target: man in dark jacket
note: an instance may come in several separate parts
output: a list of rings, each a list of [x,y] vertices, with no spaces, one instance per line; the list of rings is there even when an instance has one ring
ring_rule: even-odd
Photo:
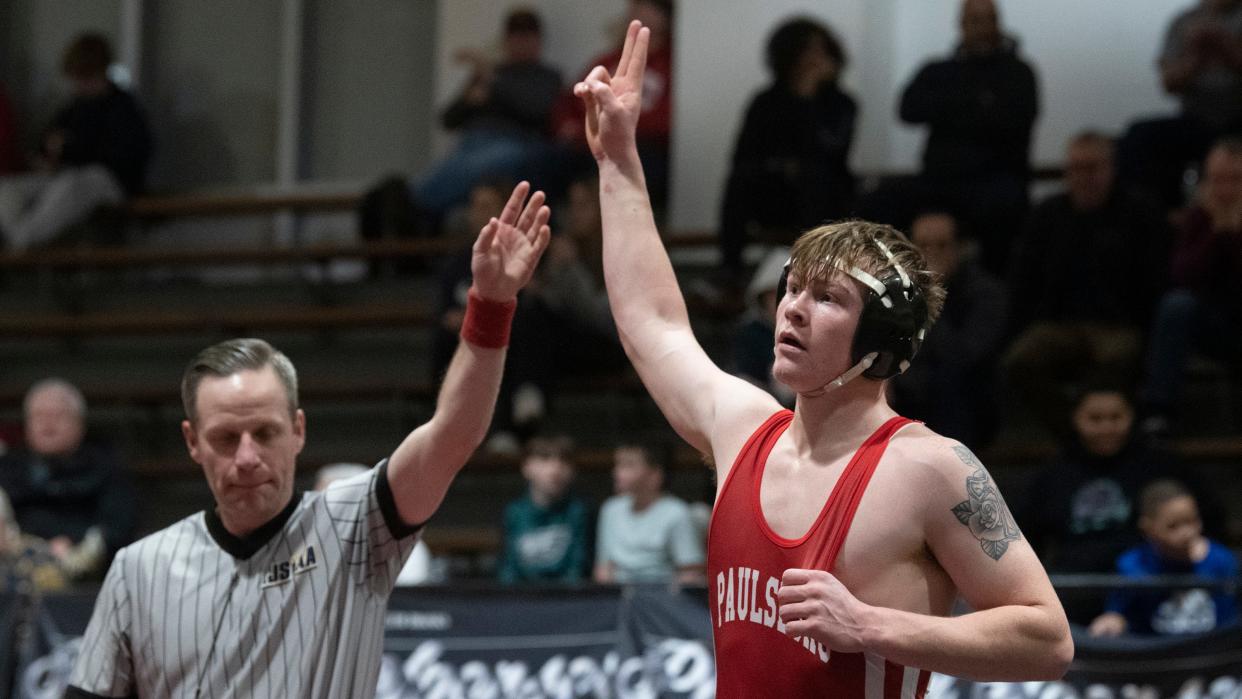
[[[1050,426],[1057,423],[1069,407],[1063,404],[1066,388],[1102,371],[1129,385],[1137,377],[1144,334],[1156,302],[1166,285],[1170,235],[1162,212],[1148,202],[1120,189],[1116,184],[1112,140],[1097,132],[1082,132],[1070,140],[1066,153],[1065,191],[1047,198],[1034,209],[1018,242],[1011,268],[1012,330],[1017,336],[1006,359],[1010,380],[1023,397]]]
[[[919,351],[919,361],[891,382],[894,398],[899,413],[921,420],[940,433],[975,448],[986,445],[995,433],[998,396],[995,389],[996,357],[1004,334],[1007,300],[1003,283],[987,272],[966,252],[959,221],[950,212],[928,211],[916,217],[910,228],[910,239],[922,252],[931,270],[940,275],[948,293],[940,318],[928,333]]]
[[[8,247],[17,251],[49,242],[64,231],[88,218],[98,207],[118,204],[141,188],[152,145],[145,118],[133,97],[108,79],[107,70],[112,60],[111,46],[100,34],[84,34],[74,40],[65,51],[62,68],[72,85],[73,98],[54,118],[43,138],[41,156],[42,171],[0,179],[0,231]]]
[[[996,274],[1004,271],[1010,240],[1026,209],[1031,131],[1038,112],[1038,91],[1035,71],[1017,55],[1016,41],[1002,34],[994,0],[964,0],[960,17],[961,42],[950,57],[925,64],[902,93],[899,115],[904,122],[929,126],[918,190],[939,204],[953,206],[965,214],[972,229],[978,231],[983,265]]]

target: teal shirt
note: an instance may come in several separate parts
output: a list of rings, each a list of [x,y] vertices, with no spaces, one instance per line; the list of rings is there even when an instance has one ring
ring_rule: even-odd
[[[499,578],[502,583],[538,582],[545,581],[573,582],[583,580],[586,575],[591,518],[589,508],[583,499],[570,495],[546,508],[537,505],[528,493],[509,503],[504,511],[504,536]]]

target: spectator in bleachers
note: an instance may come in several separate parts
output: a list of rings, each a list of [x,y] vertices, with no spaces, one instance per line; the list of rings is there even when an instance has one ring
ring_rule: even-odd
[[[572,493],[570,489],[574,476],[571,440],[563,437],[530,439],[520,471],[528,484],[527,493],[504,508],[502,549],[498,580],[505,584],[542,582],[577,582],[589,578],[591,533],[591,511],[586,501]]]
[[[1165,91],[1180,99],[1180,114],[1171,118],[1142,120],[1131,126],[1121,144],[1120,162],[1123,180],[1153,196],[1167,208],[1175,208],[1183,204],[1186,198],[1184,178],[1186,169],[1196,167],[1216,139],[1242,130],[1242,0],[1200,0],[1195,6],[1180,13],[1169,26],[1158,60],[1159,75]]]
[[[664,492],[665,475],[671,455],[647,445],[626,444],[615,449],[613,471],[616,494],[604,503],[599,514],[594,579],[601,583],[646,583],[665,582],[702,583],[704,576],[706,556],[705,547],[685,501]]]
[[[1171,280],[1173,288],[1159,302],[1150,339],[1143,396],[1147,415],[1143,428],[1156,433],[1166,432],[1180,392],[1186,365],[1191,354],[1197,352],[1237,365],[1242,354],[1242,296],[1239,292],[1239,281],[1242,277],[1242,138],[1228,138],[1220,141],[1211,150],[1205,163],[1205,172],[1197,203],[1186,215],[1177,233],[1171,258]]]
[[[613,373],[624,368],[627,364],[614,327],[603,284],[600,247],[601,241],[597,181],[591,177],[571,183],[559,225],[531,282],[519,297],[492,433],[485,447],[495,453],[518,454],[523,441],[539,431],[540,422],[551,408],[556,383],[563,377]],[[470,254],[468,249],[449,258],[440,277],[439,325],[433,347],[433,379],[440,377],[455,349],[470,283]],[[504,202],[512,186],[501,180],[486,178],[473,187],[464,225],[478,231]]]
[[[775,358],[773,348],[775,332],[778,284],[785,265],[789,261],[790,250],[786,247],[778,247],[769,251],[758,266],[746,291],[746,309],[733,333],[733,351],[736,375],[766,390],[785,406],[792,407],[796,396],[793,391],[772,376],[772,367]]]
[[[960,223],[953,214],[943,211],[927,211],[916,217],[910,227],[910,239],[921,251],[930,269],[941,277],[948,294],[939,318],[926,337],[919,351],[919,361],[891,381],[896,409],[903,415],[922,420],[936,432],[977,448],[989,442],[996,428],[998,397],[995,390],[996,356],[1002,342],[1006,316],[1006,292],[1002,283],[983,269],[966,251]]]
[[[1011,326],[1016,337],[1004,361],[1008,380],[1046,425],[1055,425],[1067,411],[1067,388],[1103,371],[1128,384],[1137,380],[1140,370],[1143,338],[1156,302],[1166,285],[1170,235],[1162,210],[1116,186],[1112,139],[1088,130],[1070,139],[1065,156],[1065,190],[1036,205],[1017,243],[1011,269]]]
[[[432,380],[438,382],[456,350],[467,301],[467,294],[471,284],[471,248],[475,236],[503,206],[513,185],[505,180],[488,177],[472,185],[462,225],[463,231],[452,231],[453,237],[462,241],[461,252],[446,255],[439,277],[439,295],[437,309],[438,324],[432,352]]]
[[[1182,483],[1172,480],[1160,480],[1150,484],[1141,492],[1138,525],[1145,541],[1122,554],[1116,561],[1116,571],[1126,577],[1139,579],[1159,575],[1193,575],[1206,579],[1222,581],[1238,580],[1239,562],[1229,548],[1203,535],[1203,525],[1195,498]],[[1229,590],[1196,589],[1118,590],[1109,596],[1105,613],[1093,620],[1089,630],[1092,636],[1116,636],[1126,633],[1168,635],[1202,633],[1238,623],[1238,612],[1236,596]]]
[[[1191,483],[1213,525],[1220,520],[1217,504],[1189,474],[1185,473],[1172,455],[1150,444],[1134,428],[1134,406],[1124,389],[1103,382],[1082,388],[1070,417],[1073,435],[1034,479],[1026,504],[1019,512],[1018,522],[1050,572],[1109,572],[1118,555],[1137,542],[1136,527],[1138,496],[1144,486],[1156,480],[1175,477]],[[1097,609],[1085,618],[1095,618]]]
[[[434,581],[433,562],[430,549],[420,536],[399,574],[395,585],[399,587],[423,585]],[[324,491],[335,482],[350,479],[370,472],[370,468],[362,464],[354,463],[336,463],[322,467],[317,471],[314,486],[314,491]]]
[[[628,9],[623,21],[617,24],[613,47],[592,59],[580,75],[581,80],[594,66],[601,65],[613,70],[619,62],[626,29],[630,20],[638,19],[651,31],[642,99],[642,111],[637,130],[637,144],[653,206],[659,216],[667,207],[673,89],[672,46],[674,11],[674,0],[628,0]],[[559,168],[567,173],[564,180],[572,179],[577,173],[595,170],[594,160],[587,149],[585,134],[585,111],[580,100],[567,90],[558,101],[553,118],[553,133],[560,145]]]
[[[85,439],[86,403],[80,391],[67,381],[50,377],[33,385],[25,396],[24,407],[26,447],[0,457],[0,488],[7,492],[22,532],[48,541],[50,551],[71,576],[80,578],[102,573],[113,553],[131,540],[135,528],[136,499],[123,468],[110,448]]]
[[[575,180],[570,186],[563,216],[534,277],[520,299],[514,322],[498,413],[510,408],[508,425],[519,441],[535,433],[554,400],[557,381],[572,377],[607,376],[628,367],[610,312],[602,274],[601,231],[598,184],[594,177]],[[497,424],[505,424],[503,415]]]
[[[18,144],[18,132],[16,119],[7,92],[0,83],[0,175],[7,175],[19,171],[22,165],[21,149]]]
[[[848,163],[858,109],[854,99],[839,87],[839,78],[848,61],[839,39],[825,25],[808,18],[797,18],[779,25],[767,42],[766,61],[774,82],[752,99],[737,139],[725,191],[721,216],[720,241],[724,267],[734,280],[740,279],[743,246],[756,238],[787,246],[803,231],[827,221],[847,217],[853,210],[854,178]]]
[[[444,128],[460,133],[454,149],[414,186],[416,205],[438,216],[467,202],[472,187],[482,178],[503,176],[518,179],[546,147],[551,111],[561,89],[562,79],[556,69],[542,62],[542,23],[538,14],[527,8],[511,10],[505,21],[501,59],[497,62],[481,50],[463,48],[455,52],[455,60],[470,67],[470,74],[462,91],[442,113]]]
[[[55,115],[43,138],[39,172],[0,177],[0,237],[10,249],[19,251],[50,242],[68,229],[86,220],[98,207],[119,204],[141,188],[151,149],[151,142],[145,118],[135,99],[110,80],[106,74],[113,57],[107,40],[96,33],[78,36],[65,51],[61,69],[72,85],[72,100]]]
[[[947,207],[956,210],[978,237],[981,264],[994,274],[1003,274],[1012,242],[1028,206],[1029,157],[1032,129],[1039,110],[1038,84],[1033,68],[1017,54],[1017,40],[1002,33],[994,0],[963,0],[960,16],[960,43],[950,57],[924,64],[902,93],[899,113],[903,122],[929,126],[918,180],[898,185],[872,207],[888,206],[883,198],[892,198],[897,208]]]

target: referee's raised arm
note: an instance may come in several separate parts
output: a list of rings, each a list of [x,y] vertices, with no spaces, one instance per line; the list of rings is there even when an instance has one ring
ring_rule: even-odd
[[[528,283],[549,240],[549,210],[540,191],[527,198],[531,186],[524,182],[518,184],[499,217],[491,220],[481,231],[473,247],[471,266],[473,280],[458,347],[446,373],[432,418],[405,438],[389,459],[387,474],[398,512],[406,524],[419,524],[427,520],[439,506],[454,476],[486,437],[499,391],[508,340],[510,322],[515,309],[517,293]]]

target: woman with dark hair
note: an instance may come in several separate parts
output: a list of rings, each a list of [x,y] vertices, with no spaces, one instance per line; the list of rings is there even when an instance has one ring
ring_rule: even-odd
[[[1136,525],[1139,513],[1138,497],[1145,486],[1159,479],[1173,478],[1187,484],[1197,497],[1209,530],[1220,531],[1223,527],[1220,504],[1202,482],[1171,453],[1150,442],[1134,428],[1134,403],[1127,388],[1103,378],[1078,388],[1068,420],[1072,435],[1032,480],[1027,501],[1016,508],[1017,522],[1050,573],[1112,573],[1118,556],[1141,540]],[[1101,612],[1101,599],[1084,598],[1067,601],[1066,610],[1071,621],[1087,624]]]
[[[742,249],[753,238],[787,246],[801,231],[830,220],[846,217],[852,212],[855,181],[847,163],[858,110],[854,99],[839,88],[838,79],[848,60],[841,45],[829,28],[810,18],[794,18],[777,27],[768,40],[765,60],[774,78],[771,85],[754,97],[749,107],[734,152],[723,205],[720,240],[725,269],[740,280]]]

